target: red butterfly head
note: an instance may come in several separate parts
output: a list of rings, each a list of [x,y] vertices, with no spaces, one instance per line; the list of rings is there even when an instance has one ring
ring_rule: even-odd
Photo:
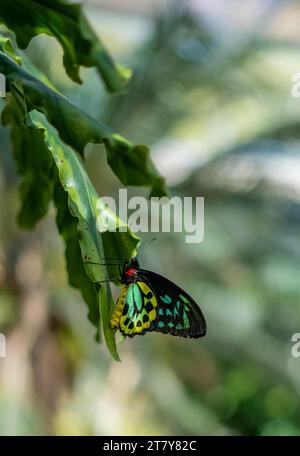
[[[125,264],[123,274],[123,280],[126,284],[127,283],[135,282],[137,273],[137,269],[139,268],[139,264],[136,258],[132,258],[129,263]]]

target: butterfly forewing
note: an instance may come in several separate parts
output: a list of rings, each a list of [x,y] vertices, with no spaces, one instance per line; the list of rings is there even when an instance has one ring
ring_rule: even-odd
[[[122,314],[120,321],[120,331],[125,335],[131,337],[139,334],[142,335],[147,331],[151,331],[157,320],[157,301],[154,293],[147,283],[139,280],[130,284],[129,283]]]
[[[143,270],[138,270],[139,277],[142,282],[147,283],[153,291],[156,298],[157,304],[156,310],[157,316],[156,320],[151,329],[147,329],[178,336],[197,338],[205,335],[206,331],[206,323],[203,315],[199,307],[193,299],[184,291],[175,284],[163,277],[151,271]]]

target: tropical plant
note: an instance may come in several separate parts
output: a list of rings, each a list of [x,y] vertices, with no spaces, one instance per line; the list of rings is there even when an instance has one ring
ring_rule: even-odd
[[[149,149],[143,145],[135,145],[71,103],[33,63],[22,51],[36,35],[44,33],[56,39],[62,47],[64,68],[68,76],[77,83],[81,83],[79,72],[81,66],[96,67],[108,91],[114,92],[122,89],[130,77],[130,70],[115,63],[90,26],[80,6],[60,0],[8,0],[0,4],[0,21],[4,26],[0,40],[0,72],[5,76],[7,87],[6,106],[2,115],[2,124],[11,126],[11,139],[19,173],[22,178],[20,188],[21,208],[17,218],[21,227],[32,229],[47,212],[50,201],[54,202],[57,212],[57,227],[66,244],[66,257],[69,283],[80,290],[88,306],[88,316],[97,329],[98,340],[101,323],[107,345],[114,359],[118,360],[114,331],[108,326],[113,307],[105,258],[130,258],[135,255],[139,240],[129,229],[115,232],[99,232],[95,224],[105,208],[83,166],[84,148],[89,143],[104,143],[106,151],[108,164],[123,185],[151,187],[151,195],[161,196],[166,193],[164,180],[158,173],[149,156]],[[110,222],[120,228],[124,223],[111,213]]]

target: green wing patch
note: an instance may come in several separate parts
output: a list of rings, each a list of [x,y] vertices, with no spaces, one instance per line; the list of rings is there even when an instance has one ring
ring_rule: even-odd
[[[179,294],[173,299],[167,294],[159,295],[159,305],[157,325],[155,330],[163,333],[167,333],[175,336],[192,337],[196,329],[197,324],[196,317],[193,311],[192,303],[183,295]]]
[[[126,336],[133,337],[138,334],[141,335],[147,331],[151,331],[156,320],[157,316],[156,307],[157,309],[157,301],[153,292],[145,282],[139,281],[130,284],[128,287],[119,327],[120,331]]]

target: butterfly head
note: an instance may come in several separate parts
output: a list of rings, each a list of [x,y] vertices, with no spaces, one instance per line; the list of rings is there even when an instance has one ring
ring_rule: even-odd
[[[131,283],[136,281],[137,269],[139,268],[139,264],[137,259],[138,258],[134,257],[129,262],[124,265],[123,278],[123,282],[127,283]]]

